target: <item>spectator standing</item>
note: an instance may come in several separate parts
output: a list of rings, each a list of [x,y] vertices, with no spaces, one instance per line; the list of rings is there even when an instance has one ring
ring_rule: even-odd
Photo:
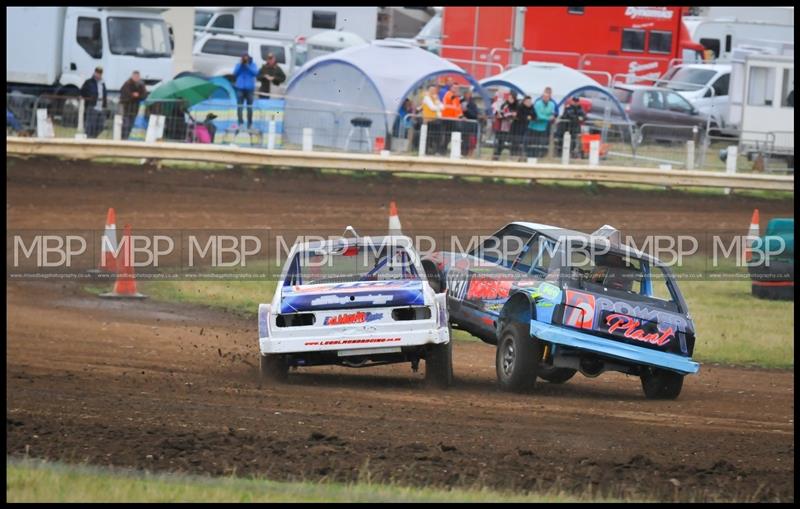
[[[511,125],[511,131],[510,135],[511,145],[511,157],[524,157],[523,150],[530,113],[532,110],[529,108],[525,109],[525,101],[523,97],[522,103],[517,105],[517,111]]]
[[[508,95],[506,100],[499,104],[495,112],[494,128],[495,132],[495,145],[494,149],[493,160],[498,160],[502,152],[506,145],[510,145],[509,150],[513,152],[513,145],[511,128],[518,109],[519,105],[513,92]]]
[[[107,91],[103,79],[103,67],[97,66],[94,71],[93,76],[85,81],[81,88],[81,96],[85,102],[85,116],[84,120],[86,136],[90,138],[95,138],[104,130],[104,114],[103,110],[107,105]]]
[[[463,116],[464,118],[463,110],[458,92],[458,85],[452,83],[448,91],[444,95],[442,114],[444,126],[443,133],[443,138],[440,144],[441,153],[446,155],[451,138],[451,133],[461,131]]]
[[[444,85],[440,87],[438,93],[438,97],[441,102],[444,102],[444,97],[451,88],[454,83],[453,77],[447,77]]]
[[[247,117],[247,129],[252,128],[252,121],[253,111],[252,107],[254,98],[255,83],[258,70],[250,55],[245,53],[242,57],[240,62],[236,64],[233,73],[235,80],[234,86],[237,94],[237,118],[240,127],[243,124],[242,107],[245,100],[248,104]]]
[[[410,98],[406,98],[403,102],[393,125],[393,136],[400,138],[404,137],[407,131],[413,124],[412,116],[414,115],[415,109]]]
[[[517,116],[518,122],[524,125],[524,131],[522,135],[522,141],[520,144],[520,149],[518,153],[520,161],[524,161],[526,157],[533,157],[531,147],[534,142],[534,136],[531,127],[531,122],[536,119],[536,114],[534,110],[532,98],[526,95],[523,100],[518,110]]]
[[[464,123],[462,142],[462,156],[471,156],[478,143],[478,124],[480,121],[480,115],[478,107],[474,99],[472,90],[468,88],[464,93],[464,96],[461,101],[465,119],[468,121]]]
[[[267,96],[265,96],[268,100],[271,87],[271,85],[279,86],[286,80],[286,76],[282,68],[278,65],[276,57],[273,53],[268,53],[266,61],[259,71],[258,78],[261,84],[259,91]]]
[[[422,105],[422,111],[423,123],[428,125],[426,153],[435,153],[439,152],[442,110],[443,106],[438,96],[438,88],[436,85],[429,87],[427,95],[423,98]]]
[[[550,87],[546,87],[542,95],[534,104],[534,110],[537,117],[530,123],[530,128],[534,131],[532,157],[540,157],[546,154],[549,137],[549,132],[551,125],[555,119],[555,103],[551,97],[552,91]]]
[[[579,155],[575,149],[579,146],[578,141],[581,130],[581,126],[586,119],[586,115],[578,96],[573,96],[564,109],[561,117],[563,122],[564,128],[559,130],[557,142],[560,147],[563,142],[563,134],[568,131],[570,134],[570,153],[573,158]]]
[[[140,101],[146,99],[148,93],[144,84],[141,80],[139,71],[134,71],[129,79],[122,85],[120,93],[120,101],[122,108],[123,121],[122,126],[122,139],[127,140],[134,124],[139,108]]]

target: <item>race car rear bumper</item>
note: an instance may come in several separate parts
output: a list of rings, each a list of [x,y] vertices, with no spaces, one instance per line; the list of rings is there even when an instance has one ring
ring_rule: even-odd
[[[387,330],[346,333],[336,337],[315,337],[312,332],[309,336],[299,337],[282,337],[278,335],[259,338],[259,346],[262,354],[300,353],[326,351],[341,351],[367,348],[376,350],[385,347],[390,351],[397,347],[422,346],[428,344],[442,344],[450,341],[449,330],[446,326],[438,329],[404,330]]]
[[[548,342],[588,351],[614,358],[624,360],[638,364],[644,364],[671,370],[686,374],[698,373],[700,365],[689,358],[674,354],[636,346],[599,337],[553,325],[531,320],[530,331],[531,335]]]

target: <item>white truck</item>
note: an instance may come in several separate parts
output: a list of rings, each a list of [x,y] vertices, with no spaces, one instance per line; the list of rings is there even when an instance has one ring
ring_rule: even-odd
[[[144,7],[7,7],[7,91],[29,92],[34,94],[51,92],[60,95],[77,95],[84,81],[92,75],[96,66],[103,66],[103,78],[110,95],[118,91],[134,70],[138,70],[148,88],[165,79],[171,78],[173,70],[172,45],[169,29],[161,13],[167,9]]]

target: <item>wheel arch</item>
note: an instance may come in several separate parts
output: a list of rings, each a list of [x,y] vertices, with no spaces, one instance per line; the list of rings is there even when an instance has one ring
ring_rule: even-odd
[[[529,324],[531,320],[536,318],[535,308],[529,294],[522,292],[518,292],[511,295],[502,308],[497,323],[498,336],[501,329],[509,322],[517,322]]]

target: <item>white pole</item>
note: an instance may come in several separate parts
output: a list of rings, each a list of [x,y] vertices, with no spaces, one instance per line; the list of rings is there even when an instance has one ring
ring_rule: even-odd
[[[46,138],[48,133],[47,132],[47,109],[43,108],[36,109],[36,138]]]
[[[737,160],[738,156],[738,146],[732,145],[727,148],[726,167],[726,174],[731,175],[736,173]],[[731,193],[731,189],[726,187],[724,191],[727,196]]]
[[[425,155],[426,151],[427,136],[428,128],[427,124],[422,124],[419,135],[419,150],[418,155],[421,157]]]
[[[694,170],[695,163],[694,159],[695,153],[695,142],[692,140],[688,140],[686,146],[687,150],[687,154],[686,165],[687,170]]]
[[[157,115],[156,118],[157,138],[158,140],[162,139],[164,134],[165,124],[166,117],[163,115]]]
[[[570,161],[571,134],[569,132],[565,132],[563,138],[562,150],[561,163],[563,165],[568,165]]]
[[[84,139],[86,138],[84,126],[85,106],[85,102],[83,98],[79,98],[78,117],[78,121],[77,130],[75,136],[76,139]]]
[[[589,159],[589,166],[599,166],[599,140],[592,140],[589,145],[590,150]]]
[[[303,128],[302,141],[302,151],[307,152],[311,152],[313,149],[313,128]]]
[[[117,141],[122,140],[122,124],[123,120],[121,115],[115,113],[113,121],[113,139]]]
[[[274,120],[270,120],[268,124],[268,128],[267,149],[271,150],[275,149],[276,135],[276,123]]]
[[[152,143],[156,142],[158,129],[157,126],[157,121],[158,115],[151,114],[148,118],[147,129],[146,128],[145,141],[147,143]]]
[[[461,132],[456,131],[451,133],[450,159],[460,159],[461,155]]]

